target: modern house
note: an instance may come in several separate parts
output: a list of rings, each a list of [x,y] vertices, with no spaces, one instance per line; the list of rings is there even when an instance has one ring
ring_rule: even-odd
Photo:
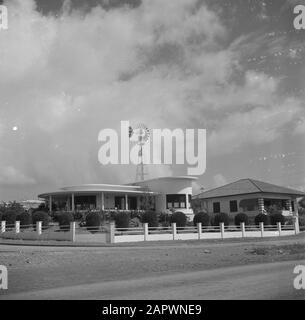
[[[193,211],[190,204],[192,196],[192,182],[197,179],[196,177],[184,176],[176,177],[162,177],[123,185],[101,184],[88,184],[68,187],[64,187],[56,191],[40,194],[39,198],[45,199],[49,206],[49,210],[56,209],[68,211],[97,210],[140,210],[147,209],[154,210],[158,212],[165,212],[180,211],[186,214],[191,221],[193,217]]]
[[[280,211],[284,216],[297,215],[297,198],[305,196],[305,193],[300,191],[252,179],[247,178],[213,189],[203,192],[193,197],[199,203],[199,207],[212,214],[223,212],[228,213],[231,217],[240,212],[244,212],[250,216],[254,216],[260,213],[265,213],[272,210]]]

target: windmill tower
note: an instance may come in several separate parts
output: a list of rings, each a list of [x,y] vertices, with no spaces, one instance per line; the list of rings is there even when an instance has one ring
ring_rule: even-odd
[[[140,124],[133,128],[129,127],[129,137],[135,136],[137,145],[139,146],[138,157],[138,163],[136,169],[136,177],[135,181],[143,181],[148,173],[145,166],[144,162],[143,151],[143,147],[147,141],[148,141],[150,136],[150,132],[148,128],[143,124]]]

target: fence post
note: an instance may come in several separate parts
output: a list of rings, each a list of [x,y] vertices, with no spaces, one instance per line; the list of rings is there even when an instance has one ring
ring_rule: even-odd
[[[0,233],[5,233],[6,231],[6,221],[1,221],[1,228]]]
[[[172,230],[173,240],[176,240],[177,231],[176,227],[176,223],[172,223]]]
[[[225,229],[224,228],[224,224],[222,221],[220,224],[221,238],[222,239],[224,239],[224,235]]]
[[[148,223],[144,223],[144,241],[148,241]]]
[[[42,222],[41,221],[37,221],[36,224],[36,229],[37,235],[41,235],[42,233]]]
[[[198,237],[199,241],[201,239],[202,231],[202,223],[200,222],[198,223],[197,224]]]
[[[75,242],[76,224],[76,222],[70,222],[70,240],[73,242]]]
[[[277,227],[279,235],[280,237],[281,235],[281,222],[277,222]]]
[[[264,237],[264,223],[262,222],[260,222],[260,225],[261,237]]]
[[[20,221],[15,221],[15,232],[16,234],[20,233]]]
[[[109,233],[107,233],[107,243],[115,243],[115,224],[114,222],[110,222],[109,225]]]
[[[245,223],[243,222],[241,222],[240,227],[241,227],[242,237],[243,238],[245,238]]]
[[[299,221],[298,216],[295,216],[294,219],[294,228],[296,236],[298,233],[299,235]]]

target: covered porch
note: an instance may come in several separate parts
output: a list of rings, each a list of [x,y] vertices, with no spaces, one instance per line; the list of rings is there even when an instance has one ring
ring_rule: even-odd
[[[285,216],[297,215],[297,201],[295,197],[290,197],[286,195],[280,196],[282,195],[270,194],[264,194],[257,197],[250,198],[246,199],[241,199],[239,202],[239,207],[245,212],[253,212],[263,214],[270,214],[276,212],[278,212]]]
[[[118,211],[155,210],[155,195],[143,193],[136,194],[132,193],[104,192],[91,193],[77,192],[59,193],[49,194],[44,198],[49,209],[49,212],[58,211],[65,211],[76,212],[97,210],[100,211],[109,211],[113,210]]]

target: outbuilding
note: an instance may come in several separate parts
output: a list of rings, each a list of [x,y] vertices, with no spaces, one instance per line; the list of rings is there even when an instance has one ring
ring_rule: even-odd
[[[274,211],[281,212],[283,215],[288,216],[297,215],[297,198],[304,197],[305,193],[301,191],[292,189],[253,179],[246,178],[201,193],[193,197],[196,201],[200,208],[212,214],[223,212],[233,216],[239,212],[243,212],[250,216],[254,216],[260,213],[265,213]]]

